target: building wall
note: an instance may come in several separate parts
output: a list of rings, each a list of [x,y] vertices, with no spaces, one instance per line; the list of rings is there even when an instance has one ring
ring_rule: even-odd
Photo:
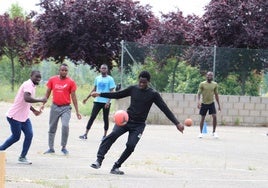
[[[237,96],[220,95],[221,112],[217,112],[218,125],[238,125],[247,126],[268,126],[268,97]],[[175,115],[181,123],[185,118],[190,118],[194,121],[194,125],[199,125],[200,118],[199,111],[197,107],[197,94],[188,94],[166,93],[162,93],[161,95],[171,110]],[[162,112],[158,108],[156,105],[153,105],[147,119],[147,124],[172,124]],[[115,100],[115,105],[116,109],[122,109],[126,110],[129,105],[129,97],[123,99]],[[207,116],[205,121],[209,124],[212,124],[212,120],[211,116]],[[217,103],[216,108],[218,109]]]

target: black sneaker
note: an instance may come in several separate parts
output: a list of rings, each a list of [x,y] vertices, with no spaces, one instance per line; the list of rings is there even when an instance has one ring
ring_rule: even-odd
[[[119,170],[119,168],[112,168],[110,172],[112,174],[120,175],[124,175],[124,172]]]
[[[87,139],[87,135],[85,134],[78,137],[81,139],[86,140]]]
[[[96,161],[90,165],[92,168],[99,169],[101,166],[101,164],[97,161]]]

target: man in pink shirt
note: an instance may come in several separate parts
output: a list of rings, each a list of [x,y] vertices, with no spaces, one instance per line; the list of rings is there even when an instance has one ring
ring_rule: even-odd
[[[31,78],[23,83],[20,87],[15,98],[14,102],[10,108],[7,113],[7,121],[9,122],[12,135],[0,146],[0,150],[5,150],[20,139],[21,133],[22,131],[26,137],[24,139],[22,151],[18,161],[23,164],[33,164],[27,160],[26,156],[31,145],[33,135],[32,126],[31,122],[29,118],[30,110],[37,116],[41,114],[41,111],[36,109],[30,105],[33,103],[41,102],[43,103],[47,101],[46,97],[38,99],[33,97],[35,97],[36,84],[37,86],[41,79],[41,75],[39,71],[31,71]]]

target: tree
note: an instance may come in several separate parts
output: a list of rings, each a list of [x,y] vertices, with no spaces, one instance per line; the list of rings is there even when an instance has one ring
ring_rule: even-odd
[[[146,45],[150,44],[148,50],[145,51],[148,56],[152,57],[156,64],[154,68],[158,75],[161,74],[166,81],[170,75],[164,73],[169,69],[171,72],[170,80],[171,82],[169,91],[173,92],[175,85],[175,78],[178,71],[178,66],[181,61],[183,54],[186,49],[185,45],[189,45],[191,33],[194,28],[192,24],[193,20],[197,19],[196,15],[184,17],[181,11],[178,8],[176,12],[171,12],[167,14],[162,14],[160,20],[156,19],[152,20],[149,32],[139,41]],[[158,86],[160,83],[160,87],[163,91],[165,87],[162,87],[161,83],[167,84],[165,82],[161,82],[160,79],[157,84]],[[173,61],[167,61],[172,57]]]
[[[24,11],[22,7],[19,7],[21,6],[17,3],[13,4],[12,3],[11,7],[8,12],[10,15],[10,16],[12,19],[17,17],[26,18],[26,13],[24,13]]]
[[[22,17],[14,16],[13,14],[13,18],[7,13],[3,15],[0,15],[0,58],[4,55],[8,57],[10,59],[11,63],[12,74],[11,79],[12,91],[14,91],[15,73],[15,61],[17,57],[19,61],[22,66],[24,66],[31,63],[29,60],[28,55],[30,55],[26,53],[28,50],[29,45],[35,33],[35,29],[33,27],[32,23],[29,19],[25,19]],[[17,14],[20,15],[22,14]]]
[[[201,40],[194,41],[196,45],[201,42],[202,45],[215,45],[221,47],[246,48],[257,49],[265,49],[268,47],[267,26],[268,13],[266,10],[268,6],[268,1],[264,0],[239,0],[235,1],[229,0],[212,0],[206,8],[206,11],[201,20],[201,23],[197,27],[197,31],[195,34],[196,38]]]
[[[32,49],[33,53],[33,56],[43,59],[52,58],[59,62],[61,62],[68,58],[77,64],[82,63],[88,64],[93,68],[99,68],[102,63],[107,63],[110,69],[113,69],[113,61],[119,62],[119,55],[121,51],[120,44],[120,40],[135,41],[148,31],[150,18],[154,17],[149,6],[141,6],[138,2],[134,2],[130,0],[120,1],[122,0],[81,0],[77,1],[67,0],[41,0],[40,6],[44,9],[44,13],[36,16],[35,25],[39,32]]]
[[[158,62],[160,67],[165,65],[167,59],[176,56],[181,56],[183,51],[184,51],[184,47],[179,49],[177,45],[190,45],[190,41],[191,33],[194,27],[192,23],[197,17],[193,15],[191,16],[184,17],[181,11],[178,8],[176,12],[171,12],[167,14],[162,14],[160,20],[154,19],[151,23],[150,29],[148,33],[139,41],[145,44],[163,44],[161,45],[155,46],[154,55],[154,60]]]
[[[168,78],[169,81],[166,87],[165,86],[165,91],[170,91],[170,88],[174,87],[175,88],[171,91],[173,92],[180,93],[197,93],[198,87],[201,81],[205,80],[204,79],[200,74],[198,68],[190,66],[185,62],[180,62],[180,64],[178,66],[177,76],[175,77],[175,81],[170,74]],[[170,59],[170,62],[174,61],[176,59]]]
[[[188,40],[194,27],[192,23],[196,18],[199,18],[194,15],[190,15],[186,17],[184,17],[182,12],[181,12],[178,8],[176,12],[171,12],[166,14],[162,14],[160,20],[158,19],[152,19],[151,24],[149,32],[140,40],[142,43],[153,44],[159,44],[180,45],[189,45],[191,41]]]
[[[268,69],[267,58],[262,50],[252,50],[255,49],[267,49],[268,45],[267,28],[268,13],[266,10],[268,6],[268,1],[264,0],[239,0],[235,1],[229,0],[212,0],[206,8],[206,12],[196,25],[194,32],[194,36],[192,39],[193,44],[197,45],[212,46],[216,45],[216,46],[221,48],[217,48],[217,70],[216,75],[223,80],[227,77],[230,72],[237,73],[239,83],[241,86],[241,96],[246,93],[245,87],[246,81],[253,71],[256,74],[261,74],[263,70]],[[206,48],[203,52],[199,53],[199,59],[202,59],[206,53]],[[198,63],[200,67],[209,61],[199,61],[194,63]]]

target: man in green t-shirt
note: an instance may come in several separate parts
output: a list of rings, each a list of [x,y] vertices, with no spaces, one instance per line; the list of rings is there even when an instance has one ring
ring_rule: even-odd
[[[213,122],[213,131],[212,135],[216,138],[218,138],[218,136],[216,132],[217,119],[216,116],[216,110],[214,100],[214,96],[215,94],[215,98],[218,105],[218,110],[220,111],[221,109],[219,101],[218,90],[218,85],[217,83],[213,81],[213,74],[212,72],[208,72],[206,75],[207,80],[200,83],[199,86],[197,95],[198,99],[198,109],[200,109],[199,115],[200,114],[201,115],[200,128],[200,133],[198,137],[201,138],[203,137],[202,133],[204,122],[207,113],[208,111],[211,116],[212,114]],[[202,103],[201,100],[201,94],[202,96]]]

